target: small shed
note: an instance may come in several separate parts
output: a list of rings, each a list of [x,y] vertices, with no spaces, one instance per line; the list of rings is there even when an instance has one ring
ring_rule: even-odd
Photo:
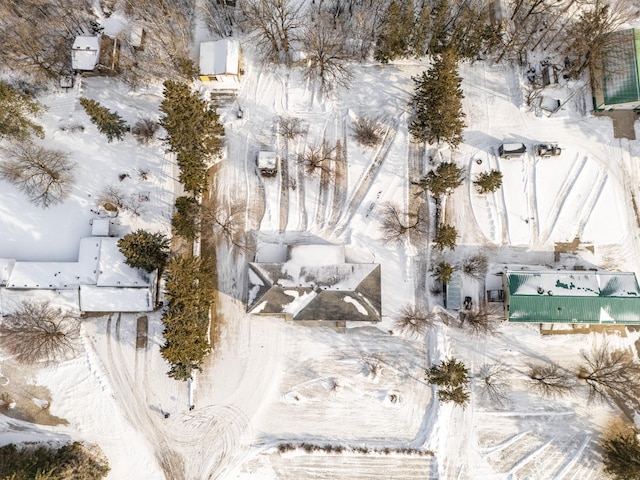
[[[446,290],[446,294],[444,298],[445,304],[445,308],[450,309],[460,310],[462,301],[461,284],[461,277],[458,273],[454,273],[448,283]]]
[[[241,50],[239,41],[232,39],[223,39],[216,41],[209,41],[200,43],[199,69],[200,73],[200,79],[204,82],[211,82],[213,81],[231,83],[239,83]]]
[[[97,237],[110,236],[110,220],[107,218],[95,218],[91,220],[92,232],[92,236]]]
[[[76,37],[72,47],[72,57],[71,59],[72,69],[78,71],[92,71],[97,65],[99,61],[100,53],[101,36],[80,35]]]

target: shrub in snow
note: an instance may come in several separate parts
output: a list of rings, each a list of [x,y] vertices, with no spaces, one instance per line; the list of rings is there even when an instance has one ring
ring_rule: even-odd
[[[478,193],[483,194],[490,193],[494,192],[500,188],[502,184],[502,180],[503,176],[501,171],[493,169],[488,172],[483,172],[478,175],[473,183],[476,187]]]
[[[0,447],[0,473],[3,478],[18,480],[38,479],[57,480],[79,479],[88,480],[98,480],[104,478],[110,471],[108,460],[99,448],[94,445],[88,448],[80,442],[75,442],[56,448],[49,445],[31,443],[18,445],[10,444]]]
[[[113,139],[122,140],[129,128],[125,121],[119,116],[117,112],[113,112],[102,106],[97,101],[81,97],[80,102],[84,109],[91,119],[91,122],[95,124],[100,132],[106,135],[109,142],[113,141]]]
[[[17,143],[9,146],[1,150],[5,160],[0,166],[0,177],[5,179],[12,183],[21,191],[26,194],[31,202],[45,208],[63,201],[70,191],[73,185],[74,179],[72,172],[75,164],[70,161],[67,153],[61,151],[48,149],[29,143]]]
[[[359,117],[354,123],[352,127],[354,139],[363,146],[372,147],[379,143],[383,132],[382,125],[377,121],[373,119],[365,117]]]
[[[131,132],[139,143],[144,144],[149,144],[155,137],[155,135],[159,128],[159,124],[155,120],[148,118],[143,118],[145,119],[138,120],[132,128]]]

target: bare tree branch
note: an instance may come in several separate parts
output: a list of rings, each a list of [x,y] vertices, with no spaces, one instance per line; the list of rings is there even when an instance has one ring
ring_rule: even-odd
[[[74,178],[72,172],[75,164],[70,161],[68,156],[65,152],[47,149],[31,143],[20,143],[11,145],[0,150],[4,155],[6,159],[0,166],[0,177],[10,181],[21,191],[27,195],[32,203],[46,208],[52,205],[62,202],[69,193],[73,185]]]
[[[422,234],[424,229],[425,223],[419,213],[406,213],[402,211],[398,205],[387,202],[382,205],[381,210],[381,227],[383,239],[391,243],[400,243],[404,241],[412,230]]]
[[[529,376],[531,380],[531,384],[532,388],[545,397],[549,398],[561,396],[573,393],[575,386],[572,375],[554,362],[547,364],[529,364]]]
[[[41,302],[23,301],[16,310],[3,318],[0,324],[0,339],[5,349],[11,354],[15,356],[18,361],[28,363],[57,361],[65,359],[77,352],[79,336],[79,323],[77,318],[69,313],[53,307],[47,302]]]

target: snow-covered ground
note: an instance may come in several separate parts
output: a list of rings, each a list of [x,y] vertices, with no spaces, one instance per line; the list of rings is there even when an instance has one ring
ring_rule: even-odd
[[[603,478],[597,444],[604,425],[619,413],[607,404],[587,404],[585,391],[560,399],[544,399],[529,390],[526,373],[528,363],[552,360],[572,369],[579,361],[579,352],[602,340],[602,334],[542,336],[534,326],[502,324],[497,334],[480,339],[442,321],[422,338],[408,338],[395,331],[393,317],[403,305],[416,303],[438,311],[442,298],[432,295],[427,270],[430,249],[407,244],[396,246],[381,241],[380,206],[388,200],[404,206],[409,202],[409,159],[417,151],[407,132],[408,101],[413,85],[411,77],[427,68],[424,62],[358,66],[352,89],[332,101],[319,101],[297,72],[272,72],[256,67],[249,59],[239,98],[245,116],[238,120],[234,104],[221,107],[227,142],[225,158],[215,169],[213,190],[225,204],[246,206],[243,224],[248,233],[272,242],[318,239],[345,244],[347,260],[382,264],[382,323],[349,327],[344,334],[331,328],[294,326],[278,318],[248,316],[245,312],[246,256],[221,245],[218,252],[220,337],[192,389],[194,409],[190,410],[189,385],[166,378],[167,366],[159,354],[162,328],[158,312],[149,316],[148,347],[136,350],[136,315],[116,314],[83,320],[83,354],[76,359],[40,370],[30,381],[51,389],[50,413],[69,422],[62,426],[35,426],[0,415],[0,443],[37,438],[75,438],[99,444],[110,459],[110,479],[297,479],[301,478],[586,479]],[[440,152],[465,169],[467,181],[446,200],[445,219],[460,231],[459,247],[444,256],[452,265],[477,252],[487,255],[494,270],[510,264],[572,268],[577,265],[640,273],[636,220],[630,199],[640,181],[638,142],[614,139],[610,119],[581,115],[591,101],[584,89],[551,118],[521,109],[520,70],[509,65],[461,65],[468,127],[458,152]],[[74,194],[62,205],[43,210],[28,204],[10,184],[2,183],[0,256],[25,260],[76,260],[79,238],[89,234],[95,195],[111,183],[133,195],[151,193],[143,215],[121,217],[121,234],[134,227],[168,232],[176,173],[160,142],[140,147],[130,135],[122,142],[108,143],[89,122],[77,101],[79,94],[96,99],[132,123],[143,116],[157,117],[161,91],[157,86],[132,93],[111,79],[87,78],[78,91],[58,92],[41,99],[50,108],[43,117],[48,145],[69,151],[78,165]],[[471,401],[466,409],[441,404],[425,380],[425,369],[451,354],[464,361],[476,377],[483,364],[502,364],[508,394],[503,406],[482,399],[477,377],[472,382]],[[319,145],[323,138],[346,147],[347,166],[342,177],[320,189],[321,178],[307,175],[295,159],[309,145]],[[351,126],[356,116],[378,117],[385,127],[384,138],[376,148],[363,148],[352,139]],[[284,157],[278,177],[258,177],[254,159],[261,144],[274,144]],[[477,173],[498,167],[504,174],[503,187],[492,195],[478,196],[471,183]],[[309,124],[309,134],[288,142],[276,135],[278,115],[296,116]],[[498,145],[504,141],[526,142],[529,152],[519,159],[503,160],[496,156]],[[279,444],[342,445],[343,453],[278,451]],[[560,157],[536,158],[530,152],[538,142],[560,142]],[[554,261],[554,243],[571,241],[581,239],[577,251]],[[482,286],[463,281],[463,292],[479,302]],[[617,346],[632,346],[637,334],[611,338]],[[80,133],[62,132],[59,126],[78,122],[86,128]],[[139,178],[138,169],[149,170],[148,181]],[[429,166],[426,152],[419,160],[424,170]],[[118,174],[131,174],[121,182]]]

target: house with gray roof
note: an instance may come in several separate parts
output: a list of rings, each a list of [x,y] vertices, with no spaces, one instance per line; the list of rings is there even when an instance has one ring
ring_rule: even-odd
[[[353,321],[379,322],[381,318],[381,270],[379,264],[346,263],[343,245],[288,245],[284,262],[251,262],[248,267],[247,311],[252,314],[271,315],[281,315],[295,323],[324,324]]]
[[[629,325],[640,324],[640,289],[634,273],[591,271],[544,270],[546,271],[506,271],[503,275],[503,281],[505,300],[505,319],[511,322],[588,324],[616,324]]]

